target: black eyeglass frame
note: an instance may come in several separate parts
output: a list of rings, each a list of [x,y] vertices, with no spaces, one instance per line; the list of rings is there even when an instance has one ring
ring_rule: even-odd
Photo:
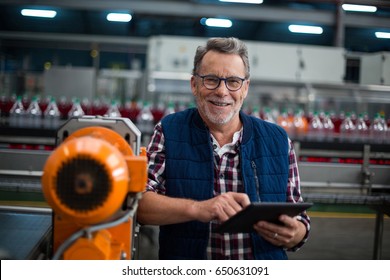
[[[202,83],[204,87],[210,90],[214,90],[218,88],[220,85],[222,80],[223,81],[224,81],[225,86],[228,90],[233,92],[237,91],[241,89],[245,80],[247,80],[246,78],[242,78],[235,76],[228,77],[226,78],[222,78],[215,75],[201,75],[197,73],[196,73],[193,75],[199,77],[202,79]],[[232,78],[240,80],[241,80],[241,84],[239,88],[233,90],[228,87],[227,80]],[[210,77],[214,78],[219,79],[219,81],[217,85],[215,87],[211,88],[205,85],[204,80],[204,79],[208,77]]]

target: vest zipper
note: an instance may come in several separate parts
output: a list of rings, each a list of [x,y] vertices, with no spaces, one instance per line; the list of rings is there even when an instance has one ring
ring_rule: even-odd
[[[257,172],[256,165],[254,161],[251,161],[251,165],[254,173],[254,177],[256,186],[256,189],[257,193],[256,191],[257,197],[259,202],[261,202],[260,195],[260,189],[258,177]]]

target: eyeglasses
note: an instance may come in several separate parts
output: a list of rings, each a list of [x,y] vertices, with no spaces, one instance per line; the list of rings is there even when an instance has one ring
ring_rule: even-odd
[[[236,91],[240,89],[242,87],[243,83],[246,79],[238,77],[234,77],[221,78],[215,75],[203,75],[195,74],[195,76],[197,76],[201,78],[204,86],[209,90],[213,90],[219,87],[222,80],[223,81],[224,81],[226,88],[231,91]]]

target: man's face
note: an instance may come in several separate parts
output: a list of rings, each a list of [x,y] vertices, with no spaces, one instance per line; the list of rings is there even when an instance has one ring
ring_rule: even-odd
[[[228,124],[234,121],[239,121],[239,117],[238,113],[242,106],[243,102],[247,95],[249,84],[249,80],[245,80],[239,90],[235,91],[228,90],[224,81],[221,81],[219,86],[213,90],[208,89],[203,85],[202,78],[198,76],[193,76],[191,79],[191,85],[192,91],[196,99],[198,109],[203,119],[208,126],[215,125],[219,126]],[[245,78],[245,69],[243,61],[239,55],[229,54],[223,54],[213,51],[209,51],[203,58],[200,68],[197,74],[202,76],[207,75],[214,75],[221,78],[236,77]]]

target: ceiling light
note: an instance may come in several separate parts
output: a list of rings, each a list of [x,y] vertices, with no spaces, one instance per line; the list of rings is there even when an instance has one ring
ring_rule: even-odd
[[[315,34],[322,34],[323,32],[323,31],[322,27],[317,26],[299,25],[289,25],[288,29],[289,29],[290,32],[297,33]]]
[[[203,24],[202,22],[204,22],[205,25],[212,27],[217,27],[230,28],[232,25],[232,21],[227,19],[213,18],[207,18],[206,20],[202,19],[201,22]]]
[[[263,2],[263,0],[218,0],[221,2],[225,2],[238,3],[253,4],[262,4]]]
[[[377,7],[373,6],[361,5],[347,4],[343,4],[342,6],[343,10],[347,11],[362,12],[370,12],[372,13],[377,11]]]
[[[53,10],[47,10],[29,9],[23,9],[22,8],[21,13],[23,16],[40,17],[49,18],[53,18],[56,16],[57,12]]]
[[[390,32],[375,32],[375,36],[378,38],[383,39],[390,39]]]
[[[130,14],[126,13],[109,13],[106,18],[108,21],[117,22],[130,22],[132,18],[132,16]]]

